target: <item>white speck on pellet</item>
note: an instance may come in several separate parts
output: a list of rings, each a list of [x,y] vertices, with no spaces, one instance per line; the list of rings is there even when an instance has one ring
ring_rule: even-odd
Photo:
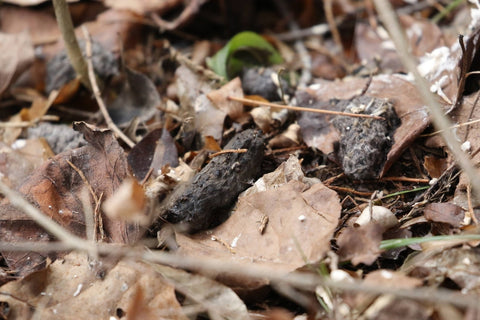
[[[386,279],[390,279],[393,278],[393,274],[389,271],[385,270],[382,270],[381,273],[382,277]]]
[[[242,235],[242,233],[241,233],[233,239],[230,245],[231,245],[231,247],[235,248],[237,245],[238,241]]]
[[[73,295],[75,297],[79,295],[83,287],[83,284],[79,284],[77,287],[77,288]]]
[[[299,221],[302,222],[306,220],[306,217],[304,215],[300,215],[298,218]]]

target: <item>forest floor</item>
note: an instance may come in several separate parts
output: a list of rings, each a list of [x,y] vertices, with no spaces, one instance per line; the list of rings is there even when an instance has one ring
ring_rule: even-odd
[[[480,5],[478,1],[285,0],[83,1],[68,3],[75,33],[67,37],[68,23],[60,19],[60,2],[8,0],[0,8],[0,319],[480,319],[479,303],[480,177],[477,168],[480,157],[480,112],[476,107],[480,92]],[[83,55],[75,55],[75,38]]]

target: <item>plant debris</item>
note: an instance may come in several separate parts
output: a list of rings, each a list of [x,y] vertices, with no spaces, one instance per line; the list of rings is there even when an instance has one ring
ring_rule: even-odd
[[[480,154],[479,87],[480,2],[435,0],[247,1],[168,0],[136,1],[68,1],[66,11],[74,21],[66,38],[56,1],[10,0],[0,7],[0,288],[0,319],[68,319],[72,318],[149,319],[477,319],[479,312],[478,254],[480,210],[479,169]],[[86,50],[88,75],[70,66],[86,57],[69,49],[75,40]]]

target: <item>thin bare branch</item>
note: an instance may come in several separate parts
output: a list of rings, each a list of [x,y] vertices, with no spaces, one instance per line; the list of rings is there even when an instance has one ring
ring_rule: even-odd
[[[92,86],[92,90],[102,114],[106,122],[108,127],[131,148],[136,144],[128,138],[115,124],[108,113],[106,106],[101,97],[100,91],[97,82],[93,67],[92,58],[92,54],[91,41],[90,36],[87,29],[83,26],[82,30],[86,39],[86,51],[88,70],[88,75]]]
[[[255,107],[260,106],[268,106],[277,108],[297,111],[308,112],[333,115],[354,117],[375,119],[376,120],[385,120],[383,117],[365,114],[359,114],[343,112],[327,110],[293,106],[276,104],[276,103],[258,101],[250,99],[230,96],[229,95],[228,99],[239,102],[243,103],[243,104]]]
[[[91,91],[91,87],[88,75],[87,65],[81,51],[75,35],[73,24],[66,0],[53,0],[53,3],[56,19],[64,41],[68,57],[76,73],[80,78],[81,83],[88,89]]]

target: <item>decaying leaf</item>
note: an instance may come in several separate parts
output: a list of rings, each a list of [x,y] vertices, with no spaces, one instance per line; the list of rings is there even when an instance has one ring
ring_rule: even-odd
[[[8,88],[19,75],[29,67],[32,62],[34,57],[34,53],[29,34],[26,31],[18,34],[10,34],[0,33],[0,95]]]
[[[127,161],[124,152],[110,131],[93,128],[84,123],[78,123],[74,126],[83,133],[89,145],[59,154],[45,163],[32,174],[18,189],[20,193],[46,215],[74,234],[80,236],[85,236],[84,212],[80,194],[84,187],[89,187],[92,191],[90,207],[95,208],[98,202],[111,196],[125,178],[129,176]],[[47,241],[52,238],[24,213],[10,205],[6,199],[0,207],[0,237],[2,241],[16,242],[21,241]],[[109,241],[124,243],[135,241],[139,235],[138,231],[135,226],[126,224],[120,221],[110,219],[102,214],[105,235]],[[33,253],[26,254],[17,252],[1,252],[11,268],[24,275],[42,266],[44,255]],[[52,253],[52,258],[56,256]]]
[[[1,287],[1,291],[8,294],[2,297],[2,301],[7,301],[11,308],[10,319],[40,318],[45,319],[106,319],[116,316],[120,313],[130,318],[155,319],[186,319],[175,296],[174,288],[157,272],[150,266],[141,262],[121,261],[109,270],[103,279],[99,279],[90,266],[90,262],[86,254],[73,252],[52,264],[45,270],[34,273],[25,278],[7,284]],[[22,297],[22,302],[10,296]],[[138,305],[137,309],[131,308],[134,303]],[[133,310],[138,310],[136,314],[131,314]]]
[[[40,138],[38,139],[18,140],[11,148],[0,142],[0,174],[7,183],[9,183],[12,188],[17,188],[31,175],[34,170],[38,168],[53,155],[53,153],[45,139]]]
[[[239,102],[227,99],[230,96],[243,98],[243,92],[240,79],[237,77],[226,84],[219,89],[218,90],[214,90],[208,93],[207,96],[217,108],[223,111],[233,120],[239,122],[246,116],[243,109],[243,104]]]
[[[443,247],[441,248],[429,249],[425,250],[417,255],[409,262],[408,269],[409,273],[415,275],[420,273],[426,276],[432,282],[438,284],[442,282],[447,278],[451,279],[461,288],[464,293],[476,293],[480,292],[480,282],[478,276],[478,271],[480,266],[480,262],[478,252],[479,248],[447,248]]]
[[[465,214],[464,210],[460,207],[454,204],[450,203],[430,203],[425,207],[424,211],[424,215],[427,220],[437,222],[446,223],[458,228],[464,223]]]
[[[161,168],[166,165],[173,167],[178,166],[178,153],[174,142],[169,132],[165,129],[157,129],[150,132],[138,143],[131,150],[128,155],[128,161],[134,176],[137,180],[142,181],[150,170],[152,170],[152,174],[156,176]]]
[[[382,239],[383,228],[379,225],[375,223],[371,223],[357,228],[345,228],[338,238],[337,241],[339,247],[338,254],[342,260],[350,260],[355,265],[362,263],[368,265],[372,264],[377,259],[381,252],[379,248],[380,242]]]
[[[189,273],[185,271],[171,268],[166,266],[157,265],[152,267],[158,272],[169,282],[174,286],[176,290],[186,296],[192,303],[201,305],[209,314],[211,318],[240,319],[250,319],[247,309],[244,303],[235,293],[232,289],[206,277]]]
[[[370,69],[374,69],[377,65],[383,72],[405,72],[404,67],[398,55],[395,47],[387,32],[383,27],[379,26],[375,29],[368,23],[357,23],[355,30],[356,49],[360,60],[367,64]],[[444,35],[436,24],[425,19],[420,19],[405,15],[399,17],[401,23],[405,30],[412,54],[417,57],[422,57],[426,54],[437,48],[445,45]]]
[[[160,105],[160,97],[153,82],[146,76],[127,67],[125,69],[125,76],[126,76],[124,84],[116,99],[108,105],[109,112],[114,122],[120,125],[126,125],[135,118],[137,118],[144,122],[149,120],[159,111],[155,108]]]
[[[145,214],[145,197],[143,188],[138,183],[135,179],[129,178],[131,179],[125,179],[112,196],[105,201],[103,205],[103,209],[108,216],[113,220],[117,220],[124,221],[128,223],[137,223],[145,226],[150,222],[148,218]]]
[[[399,314],[398,319],[407,317],[413,319],[428,319],[429,312],[429,308],[421,303],[406,299],[400,299],[392,295],[382,295],[377,297],[373,295],[363,294],[357,294],[355,301],[352,307],[363,313],[366,319],[379,319],[390,318],[397,319],[394,315]],[[421,285],[422,281],[413,277],[409,277],[402,273],[388,270],[377,270],[370,273],[365,277],[364,282],[366,284],[378,287],[405,289],[412,289]]]

